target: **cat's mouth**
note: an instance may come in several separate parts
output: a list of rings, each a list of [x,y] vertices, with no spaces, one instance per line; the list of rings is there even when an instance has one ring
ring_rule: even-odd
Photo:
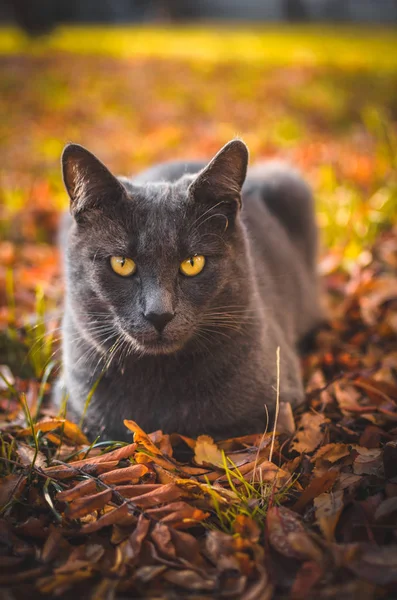
[[[159,334],[156,336],[144,336],[140,335],[133,338],[129,336],[135,342],[138,352],[145,354],[159,355],[160,354],[171,354],[176,352],[182,348],[184,344],[184,341],[171,339],[163,334]]]
[[[182,348],[182,344],[159,337],[158,339],[154,341],[146,342],[143,346],[144,350],[148,353],[155,354],[171,354],[176,352]]]

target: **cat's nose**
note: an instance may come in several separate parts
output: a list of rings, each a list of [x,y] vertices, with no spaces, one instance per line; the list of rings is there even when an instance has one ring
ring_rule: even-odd
[[[144,315],[147,320],[152,323],[159,333],[161,333],[169,321],[170,322],[173,318],[175,313],[169,312],[156,312],[152,311]]]

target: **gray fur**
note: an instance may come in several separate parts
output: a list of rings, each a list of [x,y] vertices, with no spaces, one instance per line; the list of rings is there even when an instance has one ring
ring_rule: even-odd
[[[318,323],[320,314],[315,266],[317,237],[312,196],[308,187],[291,167],[272,162],[252,169],[245,180],[248,156],[246,146],[237,139],[225,146],[209,164],[176,162],[158,165],[132,179],[114,178],[94,156],[75,144],[66,147],[63,157],[64,180],[71,199],[72,222],[68,236],[66,252],[66,292],[63,328],[63,386],[68,395],[71,413],[80,418],[89,392],[98,380],[85,420],[91,438],[101,433],[111,439],[129,439],[122,419],[133,419],[147,431],[160,430],[194,436],[205,433],[220,438],[264,430],[267,410],[271,415],[276,399],[276,350],[281,347],[281,400],[297,405],[304,400],[297,345]],[[116,275],[109,266],[110,255],[130,256],[137,262],[137,273],[127,279]],[[204,271],[195,277],[184,277],[178,270],[180,261],[196,253],[207,256]],[[153,309],[175,315],[160,335],[144,315]]]

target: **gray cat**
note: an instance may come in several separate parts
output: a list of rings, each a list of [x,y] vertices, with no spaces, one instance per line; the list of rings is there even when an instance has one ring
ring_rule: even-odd
[[[296,172],[276,162],[252,169],[247,176],[248,150],[243,141],[236,139],[225,145],[209,163],[179,162],[160,164],[131,179],[114,177],[96,157],[80,146],[71,143],[64,150],[62,160],[64,182],[69,195],[72,219],[66,241],[66,294],[63,327],[63,377],[57,393],[67,392],[69,408],[76,419],[82,417],[87,397],[91,397],[85,417],[86,430],[92,438],[99,434],[115,440],[129,439],[122,419],[133,419],[148,432],[160,429],[192,436],[206,433],[218,439],[262,431],[275,406],[277,378],[276,355],[279,346],[281,359],[280,399],[296,405],[304,400],[297,345],[319,322],[320,316],[316,270],[317,235],[311,191]]]

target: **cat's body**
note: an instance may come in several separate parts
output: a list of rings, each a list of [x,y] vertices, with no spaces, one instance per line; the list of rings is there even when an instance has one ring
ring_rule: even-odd
[[[277,347],[281,356],[280,399],[296,404],[304,400],[297,345],[320,321],[316,271],[316,231],[311,193],[299,176],[288,168],[270,163],[249,172],[242,191],[242,210],[239,194],[246,175],[246,148],[239,140],[229,143],[207,167],[204,163],[170,163],[150,169],[131,180],[121,178],[122,186],[87,152],[74,145],[64,159],[65,181],[72,199],[72,211],[76,219],[69,232],[67,254],[67,289],[64,320],[63,379],[72,413],[81,417],[89,391],[97,384],[84,419],[91,437],[102,433],[113,439],[127,438],[123,419],[134,419],[146,431],[160,430],[194,436],[205,433],[220,438],[264,430],[266,423],[266,408],[271,415],[275,404],[277,380]],[[136,263],[136,273],[124,278],[112,273],[105,261],[111,256],[130,256]],[[205,255],[205,269],[195,277],[186,277],[177,269],[181,260],[194,255]],[[149,321],[153,314],[167,315],[166,322]]]

